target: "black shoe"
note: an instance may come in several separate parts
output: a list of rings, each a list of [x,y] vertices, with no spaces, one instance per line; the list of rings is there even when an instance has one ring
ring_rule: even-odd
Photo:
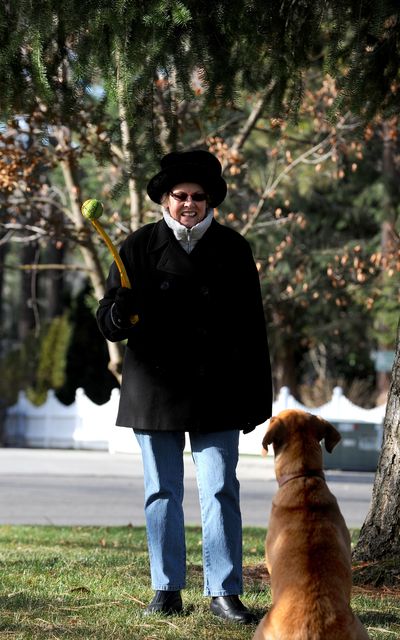
[[[226,596],[213,597],[210,606],[210,608],[213,614],[227,620],[243,624],[250,624],[257,621],[255,617],[242,603],[237,595],[230,595]]]
[[[155,613],[160,613],[166,615],[173,615],[181,612],[183,608],[180,591],[156,591],[154,596],[151,602],[144,611],[144,615],[149,615]]]

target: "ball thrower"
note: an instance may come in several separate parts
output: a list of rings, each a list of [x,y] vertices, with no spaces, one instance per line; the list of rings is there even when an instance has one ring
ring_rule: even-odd
[[[103,212],[103,205],[98,199],[89,199],[84,202],[81,208],[82,216],[89,220],[98,233],[104,241],[113,257],[120,274],[121,282],[121,286],[127,288],[131,289],[131,284],[123,262],[115,246],[101,224],[99,220]],[[131,324],[136,324],[139,319],[138,315],[132,315],[130,319]]]

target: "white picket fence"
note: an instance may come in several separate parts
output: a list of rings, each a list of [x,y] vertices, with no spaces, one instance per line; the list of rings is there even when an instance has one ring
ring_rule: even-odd
[[[109,401],[102,405],[96,405],[87,397],[82,389],[78,389],[74,403],[67,407],[58,401],[53,391],[49,391],[46,402],[38,407],[31,404],[24,392],[20,392],[17,403],[7,410],[4,431],[4,441],[7,446],[16,446],[46,448],[61,448],[107,450],[111,452],[139,452],[138,446],[132,430],[115,426],[119,397],[119,390],[113,390]],[[386,406],[382,405],[370,410],[364,409],[354,404],[345,397],[341,388],[336,386],[329,402],[317,408],[308,408],[296,401],[287,387],[282,387],[273,406],[273,415],[286,408],[300,408],[320,416],[337,425],[342,435],[343,446],[354,446],[356,430],[360,449],[378,452],[381,446],[382,428]],[[241,434],[239,449],[242,454],[259,454],[266,424],[262,424],[249,434]]]

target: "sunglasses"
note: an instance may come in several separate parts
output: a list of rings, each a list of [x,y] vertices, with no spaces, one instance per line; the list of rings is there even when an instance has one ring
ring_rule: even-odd
[[[169,194],[171,196],[176,200],[180,202],[185,202],[190,197],[193,201],[197,202],[201,202],[206,200],[208,196],[204,193],[198,193],[190,194],[183,192],[173,193],[175,192],[170,191]]]

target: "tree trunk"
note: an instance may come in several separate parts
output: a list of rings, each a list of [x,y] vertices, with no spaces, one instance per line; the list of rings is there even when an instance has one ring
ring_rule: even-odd
[[[38,311],[37,306],[37,280],[38,274],[34,271],[21,271],[20,306],[18,324],[18,340],[23,343],[34,328],[38,332],[40,328]],[[34,264],[37,259],[38,246],[36,242],[25,244],[21,247],[21,265],[27,265]]]
[[[128,178],[128,186],[130,209],[130,226],[132,231],[138,230],[142,223],[142,213],[141,215],[142,206],[140,193],[137,187],[136,177],[134,171],[134,160],[132,150],[132,145],[131,132],[126,117],[126,109],[120,100],[119,105],[120,124],[121,132],[122,148],[124,157],[125,171]]]
[[[382,448],[374,483],[371,507],[360,532],[360,537],[354,552],[355,560],[369,561],[392,557],[400,554],[400,413],[400,322],[398,328],[396,356],[392,372],[392,378],[384,424],[384,434]]]
[[[3,306],[4,296],[4,280],[5,260],[8,246],[5,242],[4,244],[0,244],[0,329],[0,358],[3,351],[4,343],[3,345],[4,337],[4,310]]]
[[[50,320],[58,316],[62,315],[63,311],[64,283],[64,271],[55,269],[49,269],[42,280],[42,293],[46,301],[46,309],[45,307],[46,317]],[[46,263],[53,265],[62,265],[64,261],[64,247],[57,247],[53,241],[49,241],[46,248],[45,253]]]
[[[274,388],[278,391],[283,387],[288,387],[293,396],[297,397],[298,393],[298,386],[296,376],[296,361],[293,346],[288,342],[284,342],[275,350],[274,365],[273,370]]]
[[[132,231],[138,230],[142,223],[142,206],[140,189],[138,189],[135,168],[135,159],[133,149],[134,142],[128,116],[126,105],[128,99],[126,93],[122,66],[118,49],[116,50],[116,73],[117,91],[118,107],[121,135],[122,150],[124,161],[124,172],[128,178],[128,186],[130,209],[130,226]]]

